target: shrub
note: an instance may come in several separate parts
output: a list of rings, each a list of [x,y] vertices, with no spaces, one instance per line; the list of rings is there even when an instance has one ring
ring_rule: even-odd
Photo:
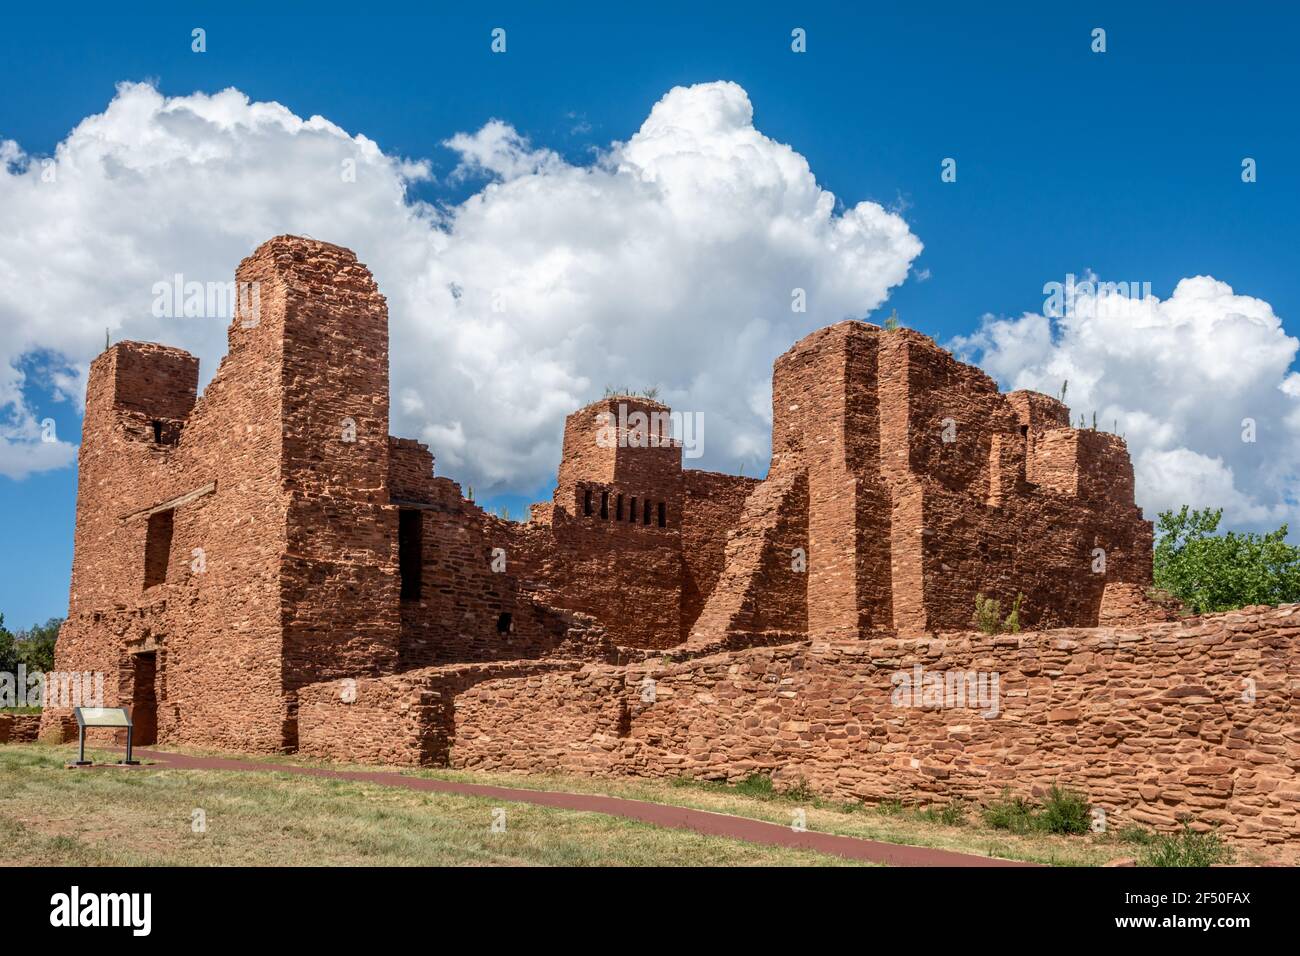
[[[3,614],[0,614],[0,671],[16,671],[17,664],[22,663],[29,673],[53,671],[55,646],[60,627],[63,622],[63,618],[51,618],[43,624],[34,625],[28,629],[11,633],[4,629]]]
[[[982,594],[977,594],[975,601],[975,613],[972,622],[977,629],[986,634],[998,634],[1001,626],[1000,609],[1000,602],[994,598],[987,598]]]
[[[1023,797],[1013,797],[1004,789],[1002,798],[989,804],[983,812],[985,824],[991,828],[1022,834],[1038,831],[1060,834],[1083,834],[1091,829],[1091,806],[1083,795],[1053,785],[1043,805],[1039,806]]]
[[[1135,825],[1126,825],[1116,832],[1116,838],[1119,842],[1140,845],[1149,845],[1154,842],[1156,835],[1145,828]]]
[[[816,801],[816,797],[808,785],[806,778],[800,777],[798,782],[782,791],[782,796],[788,799],[798,802],[812,802]]]
[[[1020,621],[1019,616],[1024,595],[1018,593],[1013,602],[1011,610],[1004,622],[1004,627],[1007,632],[1015,634],[1020,632]]]
[[[977,629],[986,634],[995,635],[1003,632],[1016,633],[1020,632],[1020,612],[1024,595],[1019,593],[1014,600],[1009,614],[1004,620],[1001,615],[1001,604],[999,600],[978,593],[975,600],[975,611],[972,622]]]
[[[1140,860],[1142,865],[1157,867],[1204,867],[1216,864],[1232,862],[1232,851],[1213,830],[1205,833],[1196,833],[1184,822],[1183,830],[1177,834],[1162,834],[1155,836]]]
[[[1040,826],[1048,832],[1059,834],[1081,834],[1089,831],[1091,824],[1091,806],[1083,795],[1053,785],[1043,806],[1039,820]]]
[[[1028,833],[1036,827],[1036,808],[1023,797],[1011,797],[1008,789],[1004,790],[1002,798],[989,804],[983,812],[984,820],[987,826],[994,829],[1005,830],[1018,834]]]
[[[760,799],[771,799],[775,794],[772,779],[765,774],[753,773],[748,776],[735,785],[734,789],[736,793]]]
[[[958,800],[943,806],[932,805],[917,814],[918,818],[927,822],[940,824],[948,826],[963,826],[966,822],[967,808],[963,802]]]

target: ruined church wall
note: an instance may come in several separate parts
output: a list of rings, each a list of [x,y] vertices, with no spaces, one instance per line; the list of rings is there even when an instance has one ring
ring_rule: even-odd
[[[667,648],[681,641],[682,592],[684,565],[678,533],[671,529],[601,519],[599,515],[574,517],[556,508],[549,524],[511,524],[508,556],[522,587],[548,605],[593,616],[604,626],[615,645],[644,648]]]
[[[539,600],[539,596],[521,585],[527,571],[518,524],[487,514],[462,496],[459,486],[446,478],[432,478],[425,484],[424,499],[427,506],[419,510],[422,563],[421,586],[419,600],[400,600],[401,638],[400,670],[463,662],[543,657],[549,655],[598,653],[578,645],[601,642],[591,623],[579,621]]]
[[[272,751],[282,746],[284,713],[280,702],[278,554],[283,546],[284,509],[277,495],[279,435],[267,425],[278,417],[278,368],[265,352],[279,337],[272,322],[257,330],[233,324],[231,350],[220,371],[183,420],[156,442],[149,418],[170,412],[177,421],[187,402],[177,397],[197,385],[197,360],[177,350],[136,343],[118,343],[92,363],[80,461],[77,530],[69,616],[56,647],[56,670],[104,672],[105,704],[130,704],[132,653],[153,651],[157,659],[159,739]],[[174,508],[170,546],[156,566],[166,568],[166,581],[144,587],[149,517],[132,514],[216,482],[216,491]],[[68,714],[58,707],[48,709],[43,734],[56,739]],[[275,302],[276,289],[266,287],[263,302]],[[165,398],[161,406],[150,405],[154,393]],[[247,341],[259,335],[266,339],[253,346]]]
[[[454,703],[458,695],[469,694],[477,683],[506,677],[527,682],[539,681],[540,675],[576,670],[580,664],[566,661],[509,661],[469,663],[421,668],[379,678],[333,680],[311,685],[299,691],[299,753],[310,758],[400,766],[445,765],[455,736]],[[545,722],[548,716],[540,710],[529,719]]]
[[[1074,629],[995,636],[967,632],[929,639],[886,638],[848,643],[806,643],[725,653],[674,663],[652,660],[628,667],[592,665],[573,673],[488,681],[457,697],[451,767],[508,772],[571,772],[738,780],[751,773],[768,773],[786,787],[802,781],[822,797],[927,804],[960,799],[987,803],[1004,793],[1040,797],[1054,784],[1076,789],[1105,812],[1110,828],[1132,823],[1172,831],[1186,818],[1199,830],[1215,824],[1229,841],[1275,847],[1300,840],[1300,748],[1292,683],[1300,634],[1300,606],[1291,604],[1131,628]],[[914,676],[919,665],[923,676],[965,673],[999,674],[996,717],[985,698],[973,707],[902,706],[894,675]]]
[[[260,313],[235,316],[228,329],[229,348],[186,423],[174,455],[172,488],[154,491],[159,500],[216,482],[215,492],[177,508],[167,583],[158,587],[167,606],[163,626],[155,631],[163,643],[157,677],[159,741],[259,752],[277,751],[292,741],[290,718],[282,693],[282,640],[280,558],[286,546],[286,502],[281,491],[283,314],[287,295],[285,285],[263,248],[241,262],[236,274],[238,282],[259,282]],[[195,549],[201,549],[202,564],[196,564]]]
[[[959,629],[970,625],[978,593],[1000,600],[1004,614],[1022,593],[1021,626],[1041,628],[1097,624],[1106,583],[1150,584],[1150,527],[1133,504],[1133,475],[1123,440],[1105,433],[1059,426],[1066,407],[1051,397],[1022,392],[1003,397],[986,374],[961,362],[923,336],[906,330],[883,335],[892,382],[881,390],[882,421],[898,451],[885,459],[894,501],[895,624],[902,633]],[[1112,623],[1143,618],[1112,616]]]
[[[797,471],[806,485],[806,606],[808,633],[820,637],[857,638],[861,619],[887,614],[888,588],[882,584],[888,569],[888,548],[878,535],[864,535],[871,518],[865,505],[869,499],[880,506],[878,407],[875,394],[877,330],[862,323],[845,322],[812,333],[776,360],[773,372],[773,456],[768,480]]]
[[[158,387],[158,377],[179,366],[195,381],[194,359],[176,350],[120,342],[93,366],[84,431],[75,568],[68,639],[60,639],[56,667],[105,669],[111,686],[129,686],[130,653],[156,648],[159,740],[263,751],[294,745],[292,702],[284,693],[285,580],[290,529],[290,500],[284,490],[286,441],[300,441],[295,460],[308,472],[317,464],[302,422],[284,414],[287,394],[297,400],[320,385],[296,378],[309,370],[293,369],[287,382],[285,352],[297,349],[304,330],[293,325],[320,317],[300,308],[299,295],[320,291],[295,271],[325,262],[324,271],[361,269],[347,252],[324,244],[282,237],[267,242],[239,265],[238,282],[259,284],[259,313],[235,316],[229,327],[229,349],[217,373],[173,436],[164,429],[162,444],[135,422],[141,412],[162,413],[133,400],[121,382],[139,382],[139,392],[161,394],[169,407],[179,408],[175,387]],[[147,519],[118,517],[215,483],[215,491],[175,507],[166,582],[143,588]],[[315,494],[320,510],[302,517],[336,523],[341,516],[323,503],[329,489],[302,482],[299,494]],[[147,625],[125,637],[112,618],[148,606]],[[140,355],[129,378],[116,373],[117,355]],[[358,594],[374,581],[357,579]],[[317,646],[313,652],[326,659],[331,650]],[[331,610],[348,609],[342,599]],[[118,382],[117,394],[104,385]]]
[[[289,290],[283,316],[275,317],[284,326],[282,480],[287,501],[287,549],[281,563],[285,690],[336,676],[388,673],[397,666],[400,632],[396,510],[389,506],[388,361],[388,320],[386,304],[367,268],[347,249],[322,243],[271,240],[262,251]]]
[[[806,473],[791,468],[765,479],[746,500],[742,520],[726,541],[724,568],[690,632],[686,648],[694,653],[703,648],[741,646],[797,640],[807,632],[808,580],[806,564],[796,564],[794,552],[808,553],[808,483]]]
[[[691,469],[683,470],[683,486],[680,543],[683,562],[683,574],[681,594],[681,639],[685,640],[713,591],[724,569],[727,540],[738,528],[744,515],[747,500],[761,482],[756,479]]]

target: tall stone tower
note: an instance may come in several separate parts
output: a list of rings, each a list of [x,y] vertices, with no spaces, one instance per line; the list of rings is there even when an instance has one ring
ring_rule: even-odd
[[[198,360],[181,350],[143,343],[119,342],[91,363],[80,457],[77,524],[69,616],[59,636],[57,669],[104,672],[108,702],[132,706],[164,736],[185,722],[185,740],[263,750],[293,747],[296,737],[295,688],[320,679],[378,672],[397,660],[399,636],[394,509],[388,506],[388,439],[387,320],[384,302],[367,270],[348,249],[285,235],[264,243],[237,268],[238,309],[228,328],[229,349],[214,379],[197,399]],[[56,706],[43,715],[43,732],[57,734],[67,713]]]

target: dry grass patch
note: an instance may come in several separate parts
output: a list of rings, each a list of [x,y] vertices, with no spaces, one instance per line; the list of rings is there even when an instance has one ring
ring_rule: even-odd
[[[13,744],[0,749],[0,838],[6,845],[5,861],[17,865],[584,865],[597,866],[708,865],[845,865],[841,858],[658,827],[608,816],[284,773],[172,770],[163,768],[70,770],[64,768],[73,748]],[[505,833],[490,832],[494,810],[505,809]],[[195,833],[192,824],[195,809],[206,817],[206,833]],[[118,754],[93,752],[96,762],[112,762]]]

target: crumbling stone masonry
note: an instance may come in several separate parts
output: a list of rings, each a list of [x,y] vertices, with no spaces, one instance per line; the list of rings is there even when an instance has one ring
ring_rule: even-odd
[[[283,235],[261,246],[237,268],[242,300],[228,330],[229,351],[201,397],[195,357],[162,345],[121,341],[91,363],[83,433],[70,609],[55,651],[58,670],[105,672],[106,704],[132,708],[138,739],[404,764],[734,777],[758,769],[806,777],[817,791],[866,797],[987,794],[1069,781],[1115,812],[1166,826],[1182,810],[1211,810],[1239,836],[1271,842],[1296,835],[1294,770],[1297,744],[1289,694],[1295,632],[1288,610],[1175,624],[1149,598],[1152,528],[1133,503],[1133,472],[1121,438],[1071,426],[1065,405],[1038,392],[999,393],[994,382],[918,333],[846,321],[806,336],[774,363],[772,461],[764,480],[683,468],[683,446],[663,421],[671,410],[646,397],[610,395],[566,419],[555,495],[519,524],[487,514],[435,471],[427,446],[389,435],[387,307],[369,272],[346,248]],[[888,707],[890,675],[917,663],[1003,672],[1003,711],[991,718]],[[1022,603],[1023,635],[992,637],[967,633],[977,593]],[[1261,704],[1250,710],[1229,703],[1230,681],[1257,670]],[[41,718],[44,739],[67,738],[68,712],[51,706]]]
[[[1110,829],[1135,824],[1173,832],[1186,820],[1198,831],[1216,825],[1226,840],[1300,863],[1300,729],[1295,718],[1297,641],[1300,637],[1300,604],[1130,627],[1072,628],[997,636],[974,632],[842,642],[808,641],[675,660],[652,656],[631,665],[592,663],[506,674],[460,688],[434,687],[438,707],[420,728],[390,702],[403,677],[374,680],[347,706],[323,685],[308,690],[322,709],[303,730],[304,751],[318,757],[417,765],[419,741],[435,741],[440,764],[462,769],[520,773],[552,772],[739,780],[752,773],[771,774],[781,788],[802,783],[821,797],[922,806],[959,799],[983,804],[1010,793],[1041,798],[1053,784],[1084,792]],[[358,752],[356,734],[367,732],[379,740]],[[953,686],[968,696],[954,707]],[[947,696],[932,693],[936,677]]]
[[[418,443],[390,438],[386,306],[369,272],[348,250],[307,239],[279,236],[260,247],[236,272],[240,285],[256,283],[258,312],[240,311],[229,326],[229,352],[202,397],[197,396],[198,362],[183,350],[121,341],[91,363],[79,464],[79,489],[69,615],[57,641],[57,670],[105,672],[105,704],[132,706],[139,740],[181,741],[247,751],[293,750],[297,744],[297,692],[308,683],[383,675],[426,664],[566,655],[609,657],[608,641],[594,621],[549,607],[521,592],[515,579],[490,568],[490,548],[504,542],[499,524],[463,498],[454,483],[433,477],[431,455]],[[66,736],[65,712],[48,707],[42,726],[46,738]]]
[[[25,743],[37,741],[41,718],[39,714],[5,713],[0,713],[0,743]]]

